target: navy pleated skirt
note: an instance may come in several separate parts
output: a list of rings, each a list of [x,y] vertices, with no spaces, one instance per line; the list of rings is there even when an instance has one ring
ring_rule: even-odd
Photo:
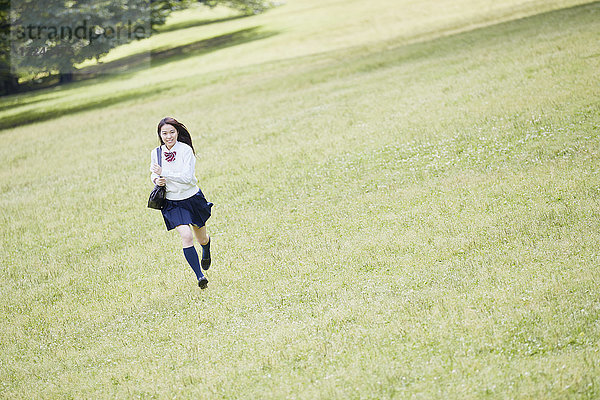
[[[165,205],[161,211],[168,231],[179,225],[187,225],[191,224],[200,227],[204,226],[211,215],[211,208],[214,204],[207,201],[200,189],[196,194],[186,199],[180,200],[166,200]]]

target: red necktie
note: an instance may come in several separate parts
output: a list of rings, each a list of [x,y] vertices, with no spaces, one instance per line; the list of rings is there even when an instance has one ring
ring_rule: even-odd
[[[164,152],[166,162],[171,162],[175,160],[176,152],[177,151],[172,151],[174,152]]]

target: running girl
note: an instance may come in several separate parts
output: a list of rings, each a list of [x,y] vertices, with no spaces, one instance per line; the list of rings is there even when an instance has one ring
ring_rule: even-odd
[[[160,154],[162,167],[158,162],[157,148],[151,152],[151,179],[154,184],[166,187],[166,203],[161,211],[168,231],[175,229],[181,237],[184,256],[196,275],[199,287],[204,290],[207,286],[208,280],[201,270],[208,270],[211,264],[210,247],[210,239],[206,230],[206,221],[210,218],[212,203],[207,201],[198,186],[195,171],[196,158],[191,136],[186,127],[175,119],[170,117],[165,117],[159,122],[157,131],[160,144]],[[194,236],[202,247],[202,258],[200,261],[194,245]]]

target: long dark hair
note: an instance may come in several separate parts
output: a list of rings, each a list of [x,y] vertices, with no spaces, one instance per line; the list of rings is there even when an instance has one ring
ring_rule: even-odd
[[[177,141],[183,142],[191,147],[195,156],[195,151],[192,143],[192,139],[190,134],[185,126],[174,118],[170,117],[165,117],[159,122],[157,130],[159,141],[162,146],[164,143],[162,139],[160,134],[162,126],[168,124],[174,126],[178,133]]]

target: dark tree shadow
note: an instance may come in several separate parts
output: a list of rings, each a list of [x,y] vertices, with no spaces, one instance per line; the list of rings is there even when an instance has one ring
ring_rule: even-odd
[[[12,102],[7,102],[4,104],[0,105],[0,112],[6,110],[10,109],[14,107],[28,105],[37,103],[49,100],[47,99],[41,99],[29,98],[31,99],[23,100],[19,100]],[[19,94],[12,94],[12,96],[16,98]]]
[[[94,65],[78,71],[76,80],[83,80],[93,78],[103,74],[108,74],[129,71],[133,68],[141,68],[149,66],[157,66],[189,57],[205,54],[222,49],[274,36],[278,32],[270,31],[261,31],[261,26],[256,26],[202,40],[185,45],[179,46],[172,48],[154,50],[150,52],[136,54],[105,63]]]
[[[155,51],[151,53],[151,62],[153,66],[162,64],[191,56],[196,56],[218,50],[247,43],[257,40],[265,39],[275,35],[279,32],[271,31],[261,31],[259,26],[245,29],[203,40],[190,44],[168,49]]]
[[[222,22],[226,22],[239,19],[244,18],[251,16],[252,15],[238,15],[229,17],[214,19],[202,20],[196,21],[192,20],[174,24],[159,26],[156,30],[157,33],[164,33],[182,29],[208,25]]]

